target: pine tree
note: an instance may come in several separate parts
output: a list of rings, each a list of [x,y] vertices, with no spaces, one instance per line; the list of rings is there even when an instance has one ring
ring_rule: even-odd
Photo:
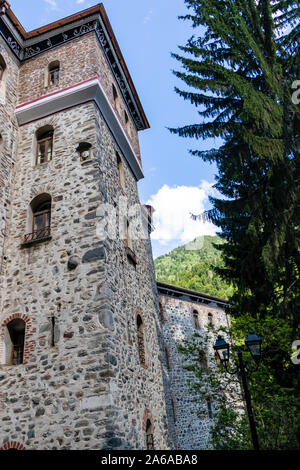
[[[283,315],[290,315],[295,293],[299,294],[300,253],[299,152],[300,128],[300,106],[292,102],[293,83],[300,78],[299,55],[299,21],[300,7],[297,1],[245,0],[185,0],[186,5],[194,12],[181,18],[190,19],[196,31],[199,26],[205,26],[205,32],[201,37],[193,36],[185,47],[180,47],[184,55],[172,54],[182,64],[183,70],[174,73],[194,91],[175,90],[178,94],[200,108],[199,115],[204,121],[170,130],[180,136],[201,139],[221,137],[224,144],[208,151],[194,150],[192,154],[218,165],[217,187],[223,198],[211,198],[215,209],[209,213],[211,220],[222,229],[221,236],[229,242],[222,247],[225,266],[221,273],[236,284],[239,288],[234,301],[236,311],[263,314],[270,306]],[[293,322],[298,325],[297,309],[294,305]]]
[[[182,54],[173,54],[183,68],[173,73],[189,87],[183,90],[176,88],[176,92],[199,109],[199,122],[170,130],[179,136],[199,139],[222,138],[222,145],[207,151],[191,150],[191,154],[217,165],[216,187],[222,196],[211,199],[213,206],[208,218],[220,229],[220,236],[228,242],[220,246],[225,267],[217,271],[237,288],[231,300],[231,316],[244,323],[253,322],[258,334],[263,330],[263,321],[283,320],[287,329],[278,328],[272,337],[265,338],[264,358],[275,383],[289,392],[299,385],[298,373],[290,359],[290,354],[286,345],[299,338],[300,296],[300,105],[295,97],[295,87],[300,79],[299,46],[300,29],[299,25],[300,11],[299,1],[289,0],[184,0],[190,13],[180,18],[191,21],[195,32],[186,45],[180,47]],[[285,348],[281,347],[281,334],[285,334]],[[263,390],[263,381],[259,385]]]

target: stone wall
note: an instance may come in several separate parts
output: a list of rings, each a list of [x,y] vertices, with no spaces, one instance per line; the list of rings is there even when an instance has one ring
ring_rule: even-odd
[[[10,208],[10,198],[12,171],[14,163],[14,155],[16,146],[17,124],[14,115],[17,97],[18,75],[18,65],[16,60],[5,44],[0,36],[0,53],[6,64],[6,68],[0,84],[0,310],[2,303],[1,295],[2,273],[5,265],[4,252],[6,233],[7,219]]]
[[[8,319],[27,316],[31,323],[30,348],[26,337],[24,364],[17,366],[1,365],[0,370],[0,419],[4,424],[0,432],[2,443],[17,441],[31,449],[58,449],[145,448],[145,433],[143,429],[143,420],[146,408],[151,410],[155,426],[155,444],[157,448],[167,448],[166,412],[156,329],[158,324],[153,270],[150,259],[149,240],[140,240],[135,244],[136,268],[128,261],[124,244],[119,238],[100,240],[97,234],[98,209],[102,203],[109,203],[118,208],[118,197],[121,193],[118,173],[115,142],[95,105],[89,103],[23,126],[19,130],[17,155],[11,193],[11,213],[8,225],[8,237],[5,254],[7,258],[1,326],[5,326]],[[52,196],[51,241],[28,247],[22,248],[23,237],[30,229],[28,214],[30,203],[36,196],[45,193]],[[41,165],[35,166],[35,132],[46,124],[54,127],[54,152],[52,161]],[[140,366],[138,358],[135,319],[136,308],[143,311],[147,333],[147,369]],[[129,206],[139,203],[136,182],[124,159],[126,193]],[[92,144],[92,160],[81,163],[76,148],[81,140]],[[55,347],[51,346],[51,317],[55,317]],[[79,263],[75,270],[68,270],[69,258],[78,259]]]
[[[137,131],[130,115],[109,65],[105,57],[100,44],[94,31],[55,48],[30,59],[23,63],[20,68],[20,75],[18,93],[18,105],[23,104],[50,93],[58,91],[85,81],[98,76],[107,97],[117,113],[120,123],[126,132],[129,139],[137,155],[140,160],[140,152]],[[48,84],[48,65],[58,60],[60,67],[59,84],[50,86]],[[118,89],[119,103],[119,113],[115,108],[114,104],[112,84]],[[125,109],[129,118],[130,134],[127,132],[124,113]]]
[[[196,402],[189,385],[189,381],[193,382],[193,373],[183,369],[184,357],[178,350],[178,346],[183,344],[183,340],[191,340],[195,332],[204,334],[207,329],[209,320],[208,313],[212,314],[214,327],[227,326],[227,316],[223,308],[212,300],[206,305],[190,299],[188,295],[180,293],[175,297],[164,294],[159,288],[159,297],[162,308],[163,322],[162,320],[164,342],[169,356],[168,382],[170,393],[166,398],[171,424],[175,420],[174,426],[170,428],[176,448],[183,450],[204,450],[208,448],[209,429],[213,420],[207,415],[207,419],[198,419],[197,412],[200,404],[206,406],[206,403],[201,403],[201,396]],[[198,313],[200,330],[196,330],[193,315],[195,309]],[[210,345],[210,352],[207,358],[208,366],[213,365],[210,361],[214,353],[212,345]]]

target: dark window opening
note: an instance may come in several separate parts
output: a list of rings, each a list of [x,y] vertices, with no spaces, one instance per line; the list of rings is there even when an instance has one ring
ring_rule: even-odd
[[[83,162],[90,160],[92,155],[92,151],[91,149],[92,145],[90,143],[84,142],[80,142],[80,143],[77,149],[80,155],[80,161]]]
[[[146,425],[146,440],[147,450],[153,450],[155,449],[154,444],[154,442],[153,427],[151,422],[148,418]]]
[[[214,415],[214,405],[211,399],[207,399],[207,405],[208,411],[208,415],[210,419],[213,419]]]
[[[193,316],[194,324],[195,329],[200,330],[199,314],[198,313],[195,309],[193,312]]]
[[[51,344],[50,342],[51,346],[51,347],[55,347],[55,319],[56,321],[55,317],[51,317]]]
[[[25,340],[25,322],[21,319],[18,318],[11,321],[7,326],[11,341],[11,356],[10,363],[13,365],[19,365],[23,363],[24,348]]]
[[[138,348],[139,358],[141,365],[145,365],[146,364],[145,357],[145,353],[144,334],[144,327],[143,322],[139,314],[137,317],[137,330],[138,344]]]

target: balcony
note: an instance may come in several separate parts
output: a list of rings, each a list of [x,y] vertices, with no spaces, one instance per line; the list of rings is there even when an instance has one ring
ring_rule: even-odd
[[[44,228],[36,231],[25,235],[24,240],[24,241],[21,246],[22,248],[34,245],[35,244],[45,242],[51,240],[51,229],[50,227],[46,227]]]

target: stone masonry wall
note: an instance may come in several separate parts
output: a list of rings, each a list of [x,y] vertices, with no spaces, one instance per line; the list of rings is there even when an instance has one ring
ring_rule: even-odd
[[[17,366],[0,365],[0,421],[4,424],[0,431],[0,444],[16,441],[30,449],[60,449],[145,448],[144,416],[147,409],[151,411],[155,427],[155,444],[157,448],[167,448],[166,414],[157,335],[157,307],[153,290],[153,275],[149,270],[149,240],[137,242],[135,248],[137,259],[136,269],[129,263],[121,240],[100,240],[97,234],[97,210],[102,203],[117,204],[119,186],[115,143],[96,106],[89,103],[23,126],[19,129],[17,153],[18,159],[15,166],[11,197],[11,209],[6,250],[7,261],[4,289],[5,295],[0,320],[3,328],[11,318],[26,318],[30,325],[26,323],[26,338],[24,364]],[[52,201],[51,241],[30,247],[21,248],[24,234],[29,232],[28,209],[34,197],[43,193],[51,194]],[[54,127],[54,151],[52,162],[35,166],[35,132],[46,124]],[[147,370],[139,365],[134,316],[137,308],[143,312],[147,333]],[[138,202],[136,182],[124,159],[126,190],[129,205]],[[76,148],[81,140],[92,144],[93,159],[81,164]],[[76,257],[80,263],[74,271],[68,271],[68,259]],[[51,346],[51,317],[55,317],[55,347]]]
[[[140,159],[140,151],[138,139],[138,134],[132,119],[111,70],[94,31],[64,44],[49,51],[41,54],[26,61],[20,68],[20,76],[18,94],[18,104],[23,104],[50,93],[61,90],[92,78],[98,76],[106,94],[111,104],[115,109],[113,97],[112,84],[117,88],[119,97],[120,111],[115,110],[122,126],[127,133],[125,121],[124,112],[126,109],[129,120],[130,131],[127,135],[139,159]],[[59,60],[60,66],[60,72],[59,83],[56,85],[49,86],[47,82],[47,75],[49,63]]]
[[[164,319],[163,323],[163,337],[169,354],[169,368],[168,373],[170,396],[166,396],[168,408],[168,414],[175,419],[175,427],[171,429],[176,435],[172,438],[176,443],[176,448],[183,450],[204,450],[208,448],[209,429],[212,421],[208,415],[206,420],[199,419],[197,415],[198,405],[190,391],[189,380],[193,380],[192,373],[183,369],[183,355],[178,350],[178,345],[182,344],[183,340],[190,340],[196,331],[193,318],[193,310],[197,311],[202,333],[207,329],[208,323],[208,313],[212,313],[214,326],[217,328],[221,326],[227,326],[227,319],[225,311],[213,302],[208,305],[190,301],[187,297],[176,298],[166,295],[160,294],[159,298],[162,306]],[[210,351],[210,357],[207,357],[208,365],[214,352],[211,344]]]
[[[10,198],[12,171],[14,163],[13,156],[15,150],[17,131],[17,124],[14,116],[14,112],[17,98],[18,72],[18,64],[12,53],[9,50],[0,36],[0,53],[6,64],[6,69],[0,83],[0,311],[2,303],[1,295],[2,273],[5,265],[4,252],[7,221],[7,217],[10,206]]]

